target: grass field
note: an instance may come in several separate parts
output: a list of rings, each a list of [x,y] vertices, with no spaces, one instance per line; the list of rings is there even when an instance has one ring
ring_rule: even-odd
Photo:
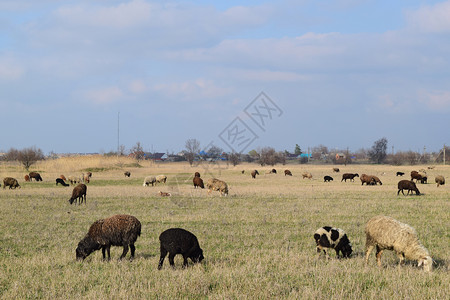
[[[41,173],[44,182],[24,182],[23,177],[26,173],[18,165],[0,164],[0,179],[7,176],[16,177],[23,188],[16,190],[0,189],[0,292],[2,299],[44,298],[49,299],[119,299],[126,298],[149,299],[342,299],[448,299],[450,292],[450,184],[437,188],[433,177],[438,174],[450,178],[450,166],[437,166],[429,172],[429,184],[417,184],[422,196],[397,196],[397,170],[407,174],[427,166],[348,165],[340,167],[341,173],[333,173],[331,165],[298,165],[274,166],[280,173],[263,175],[269,167],[245,164],[234,167],[225,165],[199,165],[191,168],[187,163],[141,163],[140,167],[126,159],[94,157],[55,160],[39,163],[32,169]],[[374,253],[368,266],[364,266],[365,224],[370,217],[380,214],[388,215],[412,226],[417,230],[420,239],[435,261],[433,273],[427,274],[413,261],[398,269],[396,256],[390,251],[384,251],[382,269],[376,266]],[[136,260],[117,261],[123,249],[116,247],[111,248],[112,261],[104,262],[100,251],[94,252],[83,262],[75,261],[75,249],[94,221],[119,213],[135,215],[142,222],[142,234],[136,243]],[[162,270],[157,270],[159,255],[159,234],[170,227],[182,227],[197,235],[206,260],[183,270],[181,255],[175,258],[176,269],[170,268],[167,257]],[[355,255],[349,260],[336,260],[334,251],[330,251],[330,260],[317,255],[313,235],[316,229],[325,225],[340,227],[346,231],[353,245]],[[87,191],[87,205],[77,206],[67,204],[73,187],[55,186],[55,179],[60,175],[78,174],[91,169],[94,175]],[[193,190],[192,175],[199,170],[204,180],[214,176],[228,182],[230,193],[228,197],[220,197],[217,192],[208,195],[206,190]],[[339,182],[343,172],[374,174],[381,178],[382,186],[362,186],[358,178],[353,182]],[[145,175],[168,175],[168,184],[154,187],[142,187]],[[161,190],[173,193],[171,197],[160,198],[156,193]],[[304,170],[313,173],[313,180],[300,178]],[[253,180],[250,175],[251,169],[258,169],[261,175]],[[330,183],[323,183],[323,175],[331,175],[335,180]],[[295,176],[285,177],[281,171],[289,168]],[[124,170],[131,170],[131,178],[123,177]]]

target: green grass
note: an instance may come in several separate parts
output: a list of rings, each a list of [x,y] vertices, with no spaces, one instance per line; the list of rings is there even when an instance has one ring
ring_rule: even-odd
[[[157,172],[145,168],[132,178],[125,178],[110,171],[95,174],[88,186],[87,205],[71,206],[67,202],[73,188],[57,187],[47,175],[44,182],[21,183],[22,188],[18,190],[0,190],[0,294],[3,299],[43,298],[48,299],[115,299],[119,298],[172,299],[266,299],[270,298],[311,299],[399,299],[446,299],[450,290],[449,256],[450,252],[450,218],[449,185],[436,188],[434,184],[417,186],[426,195],[418,197],[397,196],[396,182],[400,179],[392,175],[382,177],[383,186],[361,187],[357,179],[354,183],[340,183],[336,174],[334,183],[323,183],[321,179],[329,167],[308,166],[308,170],[315,176],[313,180],[301,179],[300,166],[293,170],[294,177],[286,177],[282,174],[261,176],[254,180],[248,174],[242,175],[237,169],[223,170],[220,175],[230,186],[230,197],[219,197],[217,193],[208,196],[205,190],[194,190],[191,184],[191,172]],[[364,265],[364,226],[368,219],[377,214],[389,215],[414,227],[421,241],[430,252],[436,263],[434,271],[428,275],[418,268],[416,262],[409,262],[398,269],[396,256],[391,251],[384,251],[382,268],[376,267],[374,254],[370,259],[369,266]],[[101,261],[101,251],[94,252],[83,262],[75,261],[75,247],[94,221],[120,213],[135,215],[142,222],[142,234],[136,244],[136,258],[133,262],[117,260],[123,249],[116,247],[111,248],[112,261],[106,262]],[[162,270],[157,270],[159,255],[159,233],[171,227],[182,227],[196,234],[206,257],[203,263],[182,270],[182,258],[177,256],[175,270],[169,267],[167,257]],[[315,230],[325,224],[342,228],[347,232],[354,247],[354,256],[347,260],[337,260],[332,250],[329,259],[317,256],[312,236]],[[168,174],[168,184],[142,188],[143,175],[160,174]],[[379,166],[358,166],[358,172],[377,174]],[[173,197],[163,198],[156,195],[159,190],[172,191]],[[440,170],[448,178],[450,169]]]

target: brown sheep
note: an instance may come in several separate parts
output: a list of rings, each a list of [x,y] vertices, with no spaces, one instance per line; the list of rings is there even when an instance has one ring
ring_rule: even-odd
[[[202,179],[199,177],[195,176],[193,179],[193,183],[194,187],[195,188],[199,187],[203,189],[204,188],[204,184]]]
[[[245,172],[245,170],[243,170],[242,169],[241,174],[244,174]]]
[[[302,179],[306,178],[311,179],[312,179],[312,174],[308,172],[304,172],[302,175]]]
[[[65,181],[67,181],[66,177],[64,175],[60,175],[60,177],[59,178]]]
[[[435,182],[437,183],[437,187],[439,187],[439,185],[445,185],[445,180],[444,176],[440,175],[437,175],[435,178]]]
[[[124,174],[125,177],[130,177],[131,175],[132,174],[128,171],[125,171]]]
[[[30,178],[29,175],[25,175],[24,178],[25,181],[28,182],[32,180]]]
[[[412,191],[416,192],[416,195],[420,195],[420,193],[416,186],[416,184],[412,181],[406,180],[402,180],[398,182],[398,191],[397,195],[399,195],[400,191],[401,191],[403,195],[405,195],[403,190],[408,190],[407,195],[409,195],[410,191],[412,194]]]
[[[215,178],[211,178],[213,179],[209,179],[207,183],[208,193],[209,194],[213,191],[219,191],[221,196],[223,195],[227,196],[228,194],[228,186],[225,182]]]
[[[411,180],[413,180],[415,179],[417,183],[420,180],[421,183],[427,183],[427,177],[426,173],[422,171],[420,172],[415,171],[411,171]]]
[[[80,205],[84,202],[86,205],[86,198],[87,186],[84,184],[78,184],[78,185],[74,187],[71,198],[69,199],[69,203],[72,204],[75,202],[76,205],[76,200],[77,198],[79,202],[78,204]]]
[[[159,195],[162,197],[166,197],[171,196],[171,194],[167,192],[165,192],[159,191]]]
[[[3,180],[3,189],[5,189],[8,185],[10,190],[11,189],[21,188],[21,187],[16,179],[11,177],[5,177]]]
[[[103,261],[106,259],[105,251],[108,253],[108,261],[110,258],[110,246],[123,246],[123,252],[119,259],[121,260],[126,256],[129,247],[131,250],[131,261],[134,257],[135,253],[135,248],[134,244],[141,233],[141,223],[136,217],[129,215],[115,215],[105,219],[98,220],[91,225],[87,234],[79,243],[76,252],[76,260],[83,260],[93,252],[102,248]]]
[[[347,178],[348,179],[352,181],[354,181],[354,177],[358,177],[360,176],[356,173],[352,174],[354,173],[344,173],[342,176],[341,183],[342,181],[346,182]]]
[[[30,181],[32,181],[32,179],[35,179],[35,181],[43,181],[41,175],[39,173],[35,172],[31,172],[29,173]]]
[[[255,179],[257,174],[258,176],[259,174],[259,172],[257,170],[253,170],[251,173],[252,178]]]
[[[292,176],[292,174],[290,170],[286,169],[285,172],[284,170],[285,176]]]
[[[85,183],[89,183],[90,181],[90,176],[87,174],[89,173],[83,175],[83,180]]]
[[[378,182],[381,186],[382,184],[382,183],[380,179],[377,176],[371,175],[362,174],[360,178],[362,184],[363,186],[365,182],[367,186],[368,185],[376,185]]]
[[[340,169],[338,168],[333,168],[333,171],[337,173],[338,172],[340,172]]]

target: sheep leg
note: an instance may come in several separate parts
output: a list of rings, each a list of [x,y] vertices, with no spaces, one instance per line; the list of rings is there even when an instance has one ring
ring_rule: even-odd
[[[371,246],[367,246],[366,250],[365,259],[365,263],[368,264],[368,261],[370,254],[372,251],[374,247],[373,245],[369,245]]]
[[[174,262],[174,258],[176,254],[172,253],[169,253],[169,261],[170,265],[174,268],[175,267]]]
[[[403,253],[397,253],[398,259],[399,257],[399,262],[398,266],[400,267],[404,264],[405,258]]]
[[[168,252],[166,249],[161,246],[160,249],[160,258],[158,266],[158,270],[160,270],[162,267],[164,259]]]
[[[133,259],[135,254],[135,248],[134,244],[130,244],[131,255],[131,259]]]
[[[188,265],[188,259],[187,261],[188,257],[187,254],[184,254],[183,257],[184,261],[183,259],[183,268],[186,268]]]
[[[129,248],[128,245],[124,245],[123,248],[123,252],[119,259],[120,260],[121,260],[125,257],[127,253]]]
[[[106,260],[105,254],[106,248],[106,246],[103,246],[102,248],[102,252],[103,260]]]
[[[381,266],[381,256],[383,252],[383,250],[378,247],[380,246],[375,247],[377,248],[376,251],[377,251],[376,253],[377,263],[380,268]]]

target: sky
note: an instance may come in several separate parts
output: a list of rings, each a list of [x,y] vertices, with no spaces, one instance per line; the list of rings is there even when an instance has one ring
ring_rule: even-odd
[[[0,0],[0,150],[36,146],[46,153],[107,152],[117,150],[118,143],[129,149],[139,141],[146,151],[176,153],[184,149],[186,140],[197,139],[204,150],[214,144],[226,151],[246,152],[266,146],[293,152],[297,143],[303,151],[321,144],[331,149],[351,149],[370,148],[376,140],[386,136],[389,150],[400,151],[437,151],[450,142],[450,1],[384,0],[213,1],[85,0]]]

